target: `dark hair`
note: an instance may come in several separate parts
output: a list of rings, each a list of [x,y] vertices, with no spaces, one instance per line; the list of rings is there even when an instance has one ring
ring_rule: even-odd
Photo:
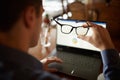
[[[34,6],[36,10],[36,14],[38,15],[40,10],[40,8],[42,5],[42,0],[2,0],[0,3],[0,31],[5,31],[3,32],[8,31],[9,31],[15,23],[19,18],[19,17],[22,12],[23,11],[29,6]]]

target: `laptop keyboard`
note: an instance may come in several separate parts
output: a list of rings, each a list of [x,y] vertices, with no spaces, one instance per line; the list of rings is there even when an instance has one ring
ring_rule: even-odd
[[[63,63],[61,64],[57,64],[55,63],[54,67],[56,68],[61,72],[71,75],[79,77],[86,78],[84,79],[88,78],[88,80],[96,80],[99,73],[100,66],[101,64],[101,60],[97,58],[87,56],[73,53],[61,52],[57,52],[57,56],[63,60]]]

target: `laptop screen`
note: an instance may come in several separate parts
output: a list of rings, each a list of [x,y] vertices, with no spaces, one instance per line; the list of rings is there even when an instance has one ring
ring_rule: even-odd
[[[100,51],[100,50],[89,43],[81,39],[77,38],[76,29],[77,28],[73,28],[73,29],[69,34],[68,32],[67,34],[63,32],[69,30],[69,27],[68,29],[66,25],[66,28],[62,29],[64,28],[62,27],[58,24],[57,25],[57,43],[56,41],[57,45],[58,45],[70,47],[76,48],[87,49],[87,50]],[[70,25],[74,27],[82,26],[82,25],[86,23],[86,21],[82,21],[78,20],[80,21],[72,20],[58,19],[57,21],[61,24]],[[106,23],[104,22],[93,22],[93,23],[103,26],[105,29],[106,27]],[[91,29],[90,27],[86,35],[87,36],[91,36],[93,34]]]

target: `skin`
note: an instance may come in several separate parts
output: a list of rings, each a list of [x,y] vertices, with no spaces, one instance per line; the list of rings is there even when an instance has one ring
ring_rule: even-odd
[[[48,65],[49,64],[53,62],[62,63],[62,60],[56,57],[46,57],[48,58],[44,58],[44,59],[40,61],[43,63],[44,70],[51,72],[56,72],[58,70],[54,68],[49,68]]]
[[[13,26],[13,27],[10,31],[6,32],[0,32],[0,44],[13,48],[17,49],[24,52],[28,52],[28,49],[31,47],[33,47],[37,45],[40,33],[41,27],[40,28],[41,24],[42,14],[43,10],[41,6],[40,9],[40,13],[37,17],[35,9],[33,6],[29,6],[23,11],[21,12],[23,13],[21,13],[19,18]],[[56,58],[51,58],[53,59],[46,58],[43,62],[42,60],[44,67],[44,69],[47,71],[56,71],[52,69],[50,69],[46,66],[50,63],[55,62],[63,62],[60,59]]]
[[[33,6],[30,6],[26,8],[20,15],[20,17],[15,24],[14,24],[12,29],[8,32],[0,32],[0,44],[1,44],[17,49],[22,51],[27,52],[29,47],[35,46],[37,43],[37,41],[39,37],[39,32],[41,32],[37,30],[40,30],[41,14],[40,13],[39,17],[36,17],[36,15],[35,10]]]
[[[87,22],[87,24],[83,25],[84,27],[88,27],[88,25],[89,25],[93,32],[93,35],[92,36],[81,36],[81,35],[78,35],[78,38],[82,39],[82,40],[84,40],[92,44],[93,45],[98,48],[102,51],[102,50],[106,50],[106,49],[115,49],[115,48],[110,37],[109,32],[107,31],[108,30],[102,27],[102,26],[99,26],[99,25],[94,24],[90,22]],[[88,25],[87,24],[88,24]]]

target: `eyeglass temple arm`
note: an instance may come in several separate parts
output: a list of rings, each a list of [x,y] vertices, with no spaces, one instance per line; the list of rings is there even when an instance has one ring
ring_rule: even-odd
[[[59,22],[54,19],[56,18],[51,19],[53,20],[58,24],[62,26]]]

